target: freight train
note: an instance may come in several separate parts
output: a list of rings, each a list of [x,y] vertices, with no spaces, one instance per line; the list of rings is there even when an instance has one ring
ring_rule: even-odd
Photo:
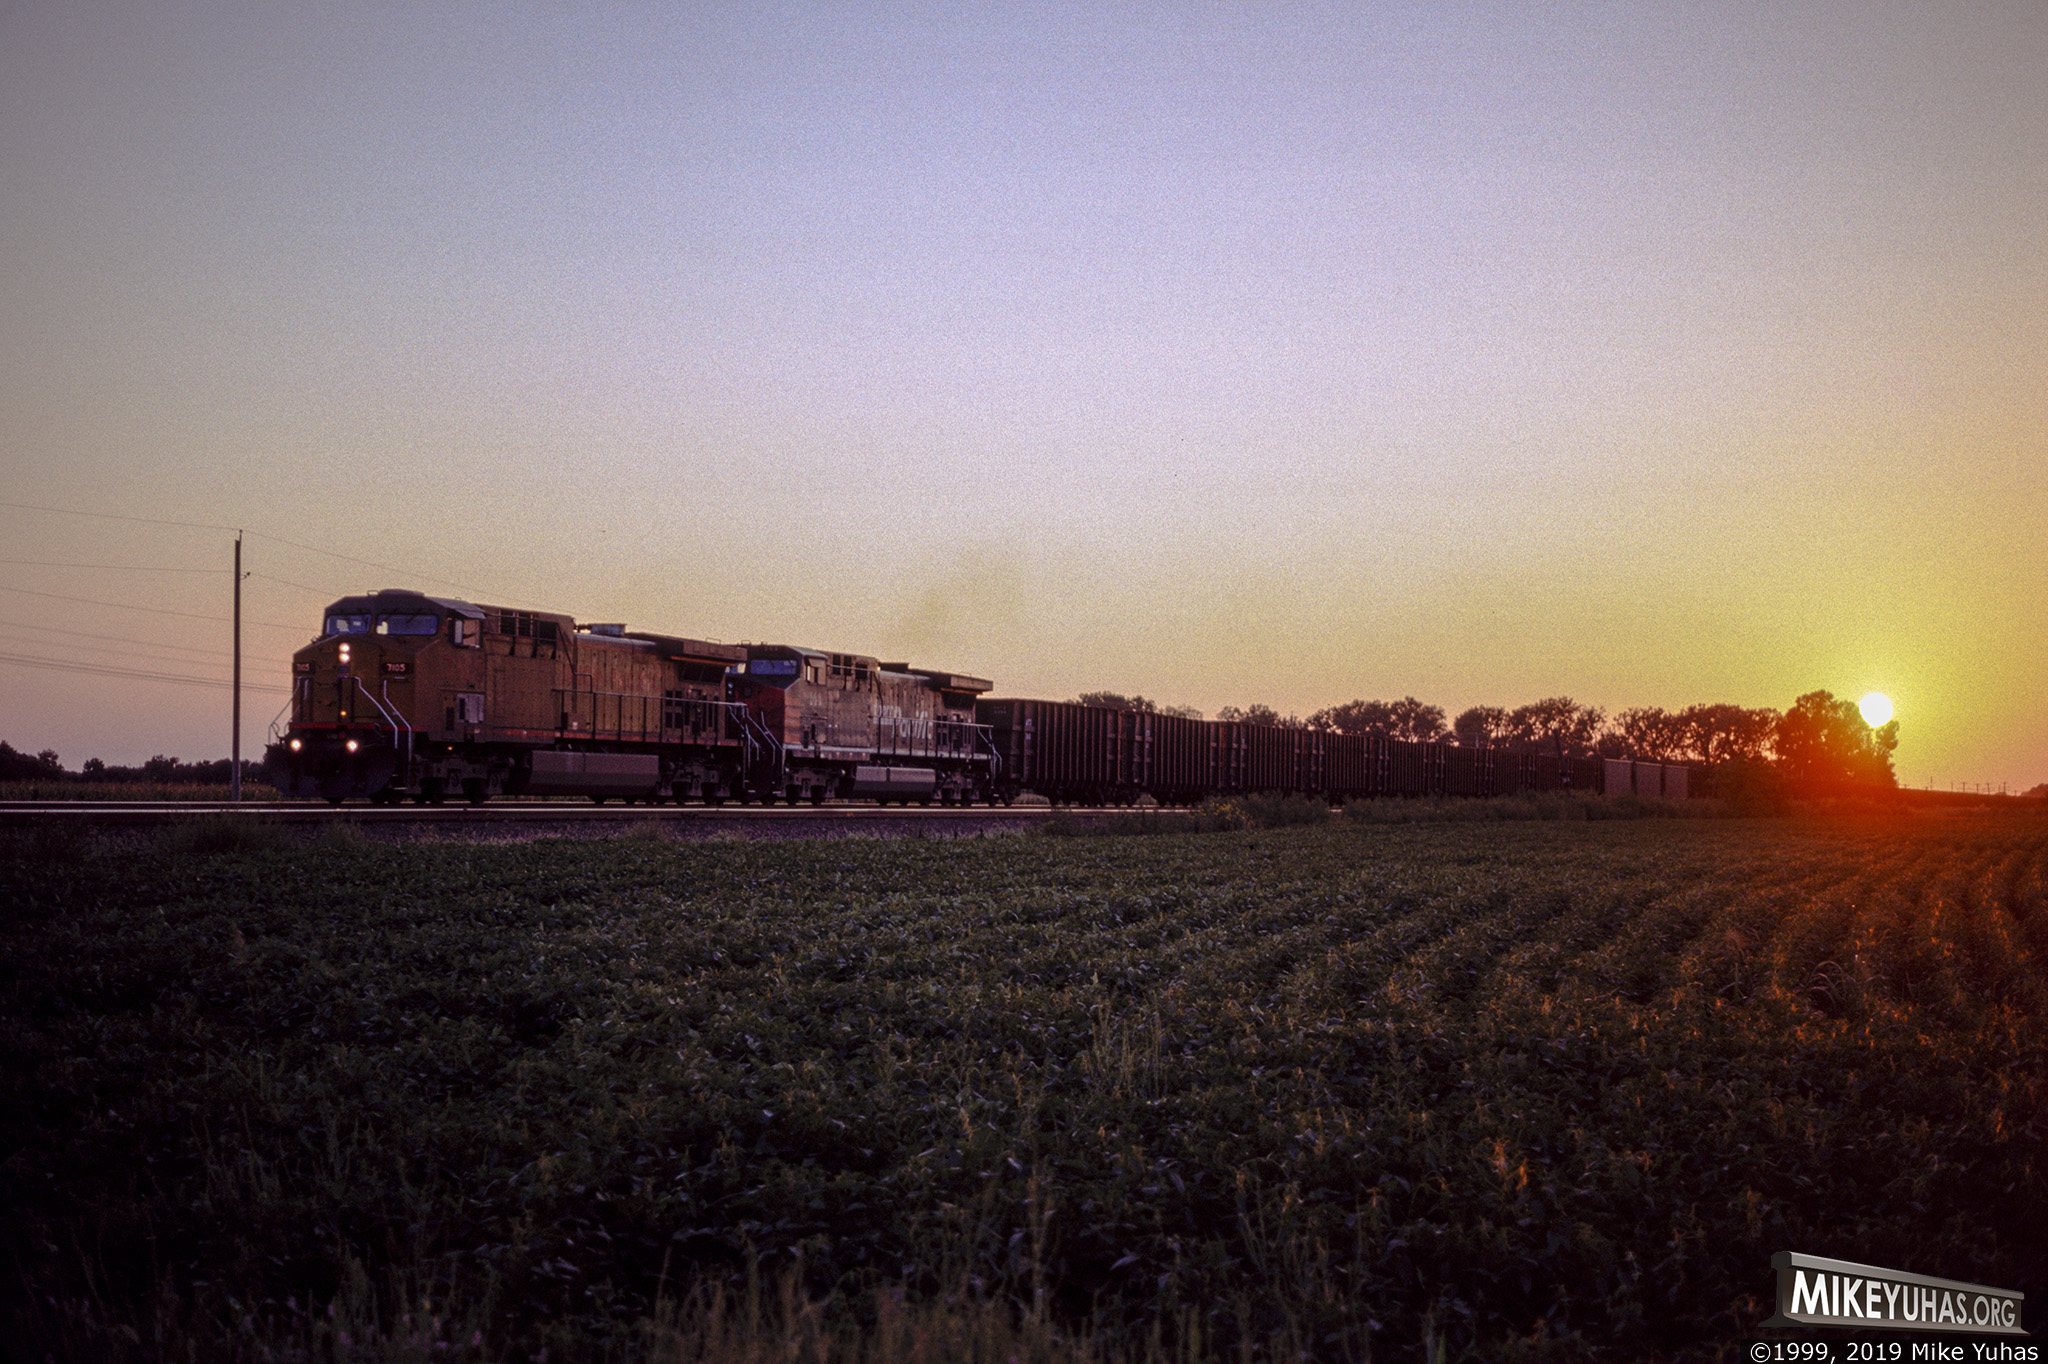
[[[810,802],[849,799],[949,804],[1008,804],[1027,791],[1057,802],[1190,804],[1230,793],[1302,793],[1337,801],[1375,796],[1485,796],[1551,790],[1686,796],[1687,768],[1474,748],[1234,721],[1211,721],[1068,702],[992,697],[988,680],[861,655],[785,645],[736,645],[574,621],[572,617],[389,589],[340,599],[325,610],[320,636],[293,656],[292,696],[268,754],[271,778],[287,796],[438,803],[455,796],[478,804],[496,795],[581,796],[596,801]]]

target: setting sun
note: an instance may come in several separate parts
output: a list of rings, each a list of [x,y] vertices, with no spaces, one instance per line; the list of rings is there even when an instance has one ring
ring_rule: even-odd
[[[1873,728],[1881,727],[1892,719],[1895,710],[1890,699],[1882,693],[1873,692],[1862,697],[1859,706],[1863,719]]]

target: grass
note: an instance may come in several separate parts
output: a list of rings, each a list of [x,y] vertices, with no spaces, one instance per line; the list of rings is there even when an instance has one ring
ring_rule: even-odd
[[[0,800],[21,801],[130,802],[223,802],[231,799],[231,788],[225,782],[214,784],[133,782],[100,782],[48,779],[32,781],[0,781]],[[280,792],[268,783],[244,780],[241,799],[254,803],[281,800]]]
[[[1962,819],[1351,822],[1142,837],[379,845],[102,845],[15,832],[0,844],[0,1151],[8,1358],[632,1360],[1731,1358],[1769,1308],[1771,1252],[1787,1248],[2030,1291],[2047,1263],[2048,819],[1991,812]]]

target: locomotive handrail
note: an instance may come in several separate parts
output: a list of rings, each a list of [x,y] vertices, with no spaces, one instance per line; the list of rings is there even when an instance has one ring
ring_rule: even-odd
[[[781,783],[786,765],[785,745],[742,703],[719,703],[735,713],[740,723],[741,736],[747,747],[749,768],[761,761],[756,750],[767,750],[774,764],[777,785]]]
[[[395,739],[401,729],[404,734],[404,759],[406,771],[401,776],[408,775],[413,754],[413,742],[414,728],[388,696],[388,679],[383,683],[384,691],[383,699],[379,701],[378,696],[360,687],[360,679],[350,678],[351,683],[361,695],[368,699],[393,730]]]
[[[285,730],[280,730],[279,723],[284,718],[286,711],[293,709],[300,702],[299,689],[302,685],[310,689],[310,683],[295,679],[292,693],[283,706],[267,727],[266,745],[273,745],[282,741],[289,728],[288,723]]]
[[[1002,761],[1000,753],[993,741],[993,725],[974,724],[969,726],[988,749],[991,762],[991,778],[1000,777],[1002,769]]]

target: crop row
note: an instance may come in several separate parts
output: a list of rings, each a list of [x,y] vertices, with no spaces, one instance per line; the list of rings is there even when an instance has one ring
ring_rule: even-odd
[[[482,1358],[613,1356],[649,1348],[648,1322],[691,1285],[782,1273],[854,1330],[898,1299],[990,1301],[1115,1350],[1209,1348],[1337,1359],[1418,1357],[1426,1342],[1485,1358],[1720,1358],[1769,1310],[1771,1252],[1785,1248],[2039,1291],[2048,1185],[2037,1151],[2048,1132],[2048,825],[2016,816],[1840,822],[1671,821],[1344,826],[1143,837],[672,843],[648,834],[602,843],[369,846],[343,840],[217,856],[111,849],[59,860],[24,844],[0,873],[9,904],[0,990],[6,1251],[25,1267],[14,1314],[33,1339],[205,1341],[207,1354],[315,1338],[323,1311],[364,1281],[386,1326],[420,1294],[445,1305],[442,1342]]]

